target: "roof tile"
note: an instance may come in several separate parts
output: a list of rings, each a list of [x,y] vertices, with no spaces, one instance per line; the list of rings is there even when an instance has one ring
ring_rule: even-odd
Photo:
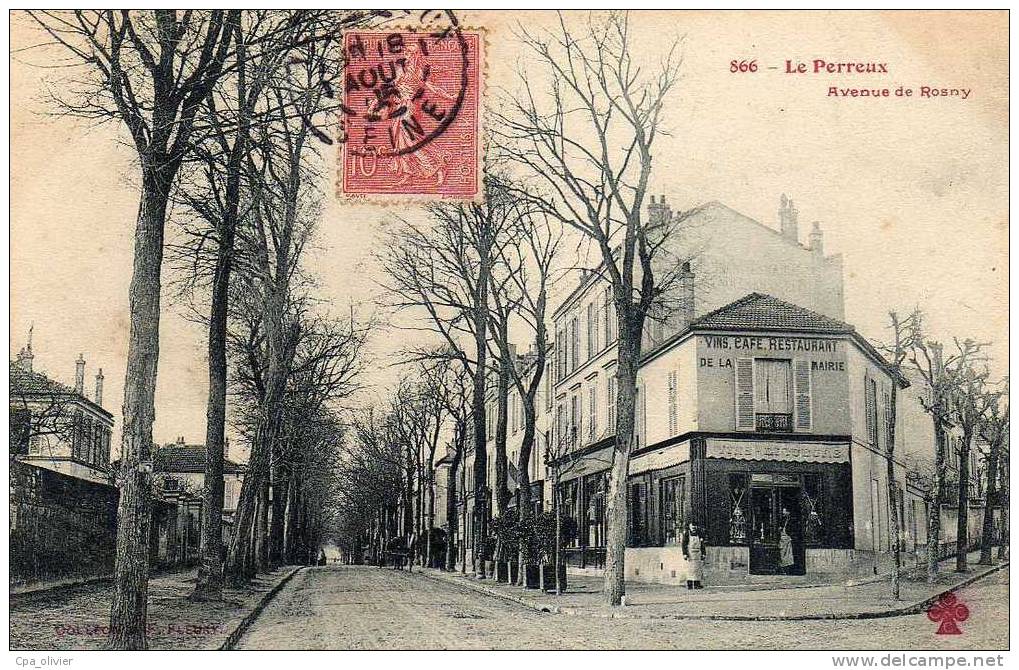
[[[153,471],[158,472],[166,472],[197,473],[204,472],[206,463],[206,452],[205,445],[199,444],[170,444],[158,448],[155,454],[153,462]],[[224,459],[224,473],[237,473],[246,471],[244,467],[228,459]]]
[[[755,292],[695,319],[691,324],[692,329],[801,331],[805,332],[835,334],[844,334],[854,332],[853,326],[844,322],[778,299],[769,295]]]

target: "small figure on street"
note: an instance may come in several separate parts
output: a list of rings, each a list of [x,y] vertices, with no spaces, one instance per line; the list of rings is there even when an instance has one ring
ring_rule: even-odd
[[[325,566],[327,563],[327,558],[324,549],[320,548],[316,563],[318,567],[319,566]]]
[[[702,582],[703,578],[703,562],[706,555],[706,551],[700,527],[691,522],[682,537],[682,548],[684,557],[687,562],[687,589],[699,589],[703,588]]]
[[[789,515],[789,511],[783,508],[783,523],[780,535],[779,547],[780,549],[780,563],[782,574],[791,574],[795,563],[792,538],[788,531]]]

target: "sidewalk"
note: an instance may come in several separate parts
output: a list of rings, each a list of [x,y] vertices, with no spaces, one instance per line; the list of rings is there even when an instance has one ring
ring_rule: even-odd
[[[964,574],[953,573],[954,559],[944,561],[936,584],[930,587],[925,580],[903,576],[900,583],[900,601],[890,599],[888,579],[851,585],[828,585],[738,589],[732,586],[710,587],[693,591],[677,586],[631,582],[626,583],[626,606],[613,608],[602,603],[601,577],[570,575],[568,592],[559,596],[499,583],[492,579],[478,580],[472,576],[429,569],[420,571],[424,575],[495,596],[512,600],[537,610],[563,614],[616,618],[741,620],[861,619],[903,615],[923,611],[943,593],[955,590],[996,571],[1009,568],[1007,560],[992,566],[978,566],[979,551],[970,555],[970,571]]]
[[[189,601],[188,597],[193,589],[197,573],[193,571],[158,576],[149,580],[148,620],[150,649],[191,650],[215,650],[227,645],[267,602],[269,595],[298,570],[298,566],[286,566],[264,575],[260,575],[244,588],[224,590],[224,601],[214,603]],[[109,583],[92,583],[31,593],[10,599],[10,648],[16,650],[98,650],[104,647],[109,619],[111,595]]]

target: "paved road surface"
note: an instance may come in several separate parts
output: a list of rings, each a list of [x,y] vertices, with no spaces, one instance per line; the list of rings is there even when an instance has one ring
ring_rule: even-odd
[[[539,613],[518,604],[415,574],[371,567],[329,566],[304,570],[281,591],[238,644],[242,649],[710,649],[967,649],[1008,648],[1007,570],[964,589],[959,596],[970,608],[970,619],[960,624],[963,636],[935,636],[937,626],[923,615],[859,621],[774,622],[734,622],[602,619]]]

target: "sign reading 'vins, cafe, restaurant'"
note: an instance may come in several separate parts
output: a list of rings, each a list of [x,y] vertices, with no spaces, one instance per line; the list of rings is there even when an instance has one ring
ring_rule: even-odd
[[[778,352],[818,352],[833,353],[837,351],[838,340],[821,338],[785,337],[739,336],[708,336],[704,338],[708,349],[769,351]]]

